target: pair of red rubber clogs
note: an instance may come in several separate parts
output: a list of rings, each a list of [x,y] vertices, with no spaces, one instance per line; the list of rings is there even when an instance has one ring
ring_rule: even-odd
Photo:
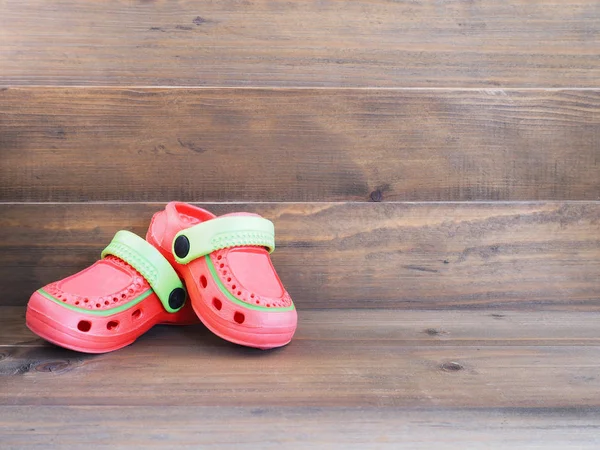
[[[129,231],[119,231],[102,254],[102,259],[77,274],[47,285],[32,295],[27,306],[26,323],[33,332],[46,340],[63,347],[87,353],[104,353],[127,346],[156,324],[194,324],[201,320],[208,329],[230,342],[263,349],[279,347],[289,343],[296,329],[297,315],[293,302],[281,282],[268,255],[275,249],[273,224],[260,216],[246,213],[230,214],[218,217],[207,211],[186,203],[172,202],[153,216],[145,240]]]

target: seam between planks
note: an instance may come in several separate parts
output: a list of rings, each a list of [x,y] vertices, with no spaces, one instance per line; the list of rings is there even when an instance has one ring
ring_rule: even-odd
[[[409,205],[470,205],[474,204],[485,205],[532,205],[563,204],[587,204],[600,205],[600,200],[529,200],[507,201],[480,200],[474,201],[386,201],[376,202],[364,200],[366,201],[198,201],[185,202],[185,203],[201,205],[256,204],[298,205],[321,204],[339,205],[352,204],[366,204]],[[117,205],[121,204],[142,205],[164,205],[171,200],[155,201],[124,201],[116,200],[114,201],[86,201],[58,202],[54,201],[46,202],[34,201],[30,202],[22,201],[16,202],[4,201],[0,201],[0,206],[51,205]]]
[[[383,91],[453,91],[487,93],[494,93],[528,91],[558,92],[565,91],[600,91],[600,87],[596,86],[584,87],[518,87],[512,86],[503,88],[499,87],[454,87],[450,86],[442,87],[398,87],[358,86],[354,87],[350,86],[280,86],[276,85],[254,86],[223,86],[169,85],[62,85],[0,84],[0,89],[100,89],[113,90],[136,89],[160,89],[183,90],[278,90],[282,91],[303,90],[360,91],[378,90]]]

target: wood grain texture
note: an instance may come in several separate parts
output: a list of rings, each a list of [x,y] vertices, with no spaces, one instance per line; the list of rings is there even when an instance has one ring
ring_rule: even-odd
[[[129,348],[105,355],[87,356],[53,347],[33,335],[24,325],[23,307],[0,307],[0,432],[3,449],[40,448],[73,448],[85,443],[87,448],[165,447],[194,448],[210,446],[247,449],[294,448],[394,449],[465,448],[597,448],[600,428],[597,367],[599,313],[557,312],[465,311],[303,310],[300,315],[298,332],[290,346],[274,352],[261,352],[234,346],[215,337],[200,325],[185,327],[157,326]]]
[[[600,312],[545,311],[485,310],[435,310],[338,309],[324,310],[302,309],[299,315],[299,325],[293,342],[320,340],[335,342],[394,341],[405,347],[432,346],[470,346],[474,347],[491,346],[600,346],[600,335],[598,331]],[[40,347],[51,348],[33,334],[25,325],[25,306],[0,306],[0,347]],[[189,346],[190,337],[202,339],[211,333],[199,325],[187,327],[175,327],[159,326],[149,332],[147,339],[152,346]]]
[[[24,330],[18,332],[25,340],[15,344],[13,334],[2,333],[0,352],[0,405],[101,406],[200,406],[263,408],[335,408],[389,407],[394,408],[491,408],[559,409],[600,407],[600,348],[596,332],[599,313],[525,312],[503,311],[499,314],[484,313],[377,311],[301,311],[298,334],[290,345],[270,353],[233,345],[213,335],[201,325],[182,327],[157,326],[126,349],[103,355],[87,355],[58,348],[46,343]],[[14,308],[0,308],[0,313],[14,318],[3,320],[24,328],[21,313],[13,314]]]
[[[0,291],[0,448],[341,448],[345,449],[562,448],[600,448],[600,61],[600,4],[593,0],[561,2],[504,1],[270,0],[95,2],[24,0],[0,0]],[[214,336],[203,326],[155,327],[126,349],[103,355],[86,355],[55,347],[34,336],[24,325],[25,303],[32,290],[90,265],[119,228],[144,235],[151,214],[175,198],[203,203],[217,214],[242,210],[260,213],[276,222],[278,248],[272,258],[299,309],[299,330],[290,346],[267,352],[236,346]]]
[[[68,0],[48,2],[41,0],[3,0],[0,5],[0,84],[71,85],[284,86],[510,86],[549,87],[554,86],[599,87],[600,61],[597,57],[600,38],[600,6],[596,0],[572,0],[568,2],[534,2],[527,0],[494,1],[486,0],[451,2],[369,0],[316,2],[274,0],[201,2],[125,2],[114,0],[99,3]]]
[[[343,201],[600,200],[600,90],[566,91],[478,90],[365,90],[229,89],[110,89],[29,88],[0,90],[0,201],[167,201],[175,198],[187,201]]]
[[[273,450],[277,449],[311,450],[316,448],[353,450],[374,449],[448,450],[457,448],[480,449],[563,449],[596,450],[600,444],[600,422],[598,409],[580,408],[556,409],[438,409],[285,407],[279,408],[201,407],[161,406],[157,407],[5,406],[0,408],[0,433],[3,437],[3,450],[31,448],[74,449],[85,443],[85,449],[174,448],[182,449],[215,448],[229,450],[246,449]]]
[[[274,264],[299,308],[394,308],[413,309],[480,308],[518,308],[599,310],[600,303],[600,202],[560,203],[541,203],[313,203],[209,204],[204,206],[218,214],[244,210],[258,213],[274,221],[277,232],[277,249],[273,255]],[[163,208],[163,204],[135,203],[98,204],[81,203],[77,204],[0,204],[0,279],[3,305],[24,305],[31,292],[45,284],[78,271],[93,263],[118,229],[127,229],[144,236],[152,213]]]

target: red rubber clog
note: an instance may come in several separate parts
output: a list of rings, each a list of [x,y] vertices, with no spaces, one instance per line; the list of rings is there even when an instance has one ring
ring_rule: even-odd
[[[229,341],[242,345],[266,349],[282,346],[290,342],[297,326],[297,312],[289,295],[283,286],[271,262],[269,254],[274,248],[274,228],[271,222],[257,215],[245,213],[230,214],[218,217],[207,211],[185,203],[172,202],[167,205],[165,210],[154,215],[146,237],[147,241],[160,250],[184,280],[195,312],[204,324],[217,335]]]
[[[127,231],[119,231],[109,246],[103,251],[101,260],[80,272],[67,278],[47,285],[32,295],[27,306],[26,324],[34,333],[48,341],[65,348],[88,353],[104,353],[121,348],[131,343],[157,323],[180,324],[198,323],[181,281],[169,263],[157,249],[138,236]]]

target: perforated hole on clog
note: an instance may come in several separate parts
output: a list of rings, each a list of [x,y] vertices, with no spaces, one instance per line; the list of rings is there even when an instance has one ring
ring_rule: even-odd
[[[84,332],[89,332],[91,328],[92,325],[90,321],[85,320],[81,320],[78,324],[77,327],[79,331]]]
[[[205,275],[201,275],[200,278],[200,283],[202,287],[202,288],[206,288],[208,284],[207,279]]]
[[[239,324],[240,324],[244,323],[245,319],[245,315],[243,313],[239,312],[235,312],[234,317],[234,321]]]

